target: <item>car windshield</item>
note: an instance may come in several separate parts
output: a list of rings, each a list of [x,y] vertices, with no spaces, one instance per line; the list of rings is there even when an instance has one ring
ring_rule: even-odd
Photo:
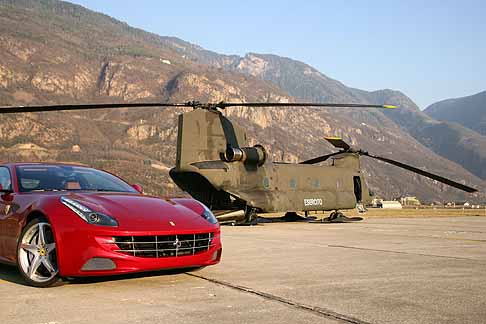
[[[129,192],[136,193],[137,191],[128,184],[120,179],[106,172],[90,168],[74,166],[58,165],[24,165],[15,167],[18,180],[19,192],[46,191],[72,191],[76,190],[95,191],[124,192]]]

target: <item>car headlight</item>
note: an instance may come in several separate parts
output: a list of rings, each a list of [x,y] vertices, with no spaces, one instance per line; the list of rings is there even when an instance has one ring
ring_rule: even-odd
[[[90,224],[98,225],[103,226],[110,226],[114,227],[118,226],[118,222],[112,217],[99,212],[94,211],[77,201],[66,197],[61,195],[60,201],[85,221]]]
[[[209,208],[208,209],[205,205],[204,208],[204,212],[200,215],[209,222],[213,224],[217,224],[218,222],[216,218]]]

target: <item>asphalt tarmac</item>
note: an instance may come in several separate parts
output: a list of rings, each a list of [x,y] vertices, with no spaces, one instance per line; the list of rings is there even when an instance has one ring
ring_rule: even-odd
[[[486,217],[442,217],[438,218],[371,218],[359,223],[338,224],[277,223],[248,227],[223,227],[223,259],[219,265],[188,273],[180,271],[161,272],[112,278],[91,279],[60,284],[56,287],[45,289],[30,288],[23,284],[15,268],[0,265],[0,323],[7,323],[226,323],[486,323]]]

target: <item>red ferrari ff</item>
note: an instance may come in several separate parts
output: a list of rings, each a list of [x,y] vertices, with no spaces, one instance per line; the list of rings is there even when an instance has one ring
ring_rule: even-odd
[[[59,277],[71,277],[109,275],[173,268],[199,267],[216,264],[220,261],[222,251],[219,225],[215,217],[207,207],[193,199],[164,199],[142,195],[140,187],[130,185],[112,174],[91,168],[66,164],[26,163],[10,163],[0,165],[0,261],[17,265],[21,274],[31,286],[46,287],[57,281]]]

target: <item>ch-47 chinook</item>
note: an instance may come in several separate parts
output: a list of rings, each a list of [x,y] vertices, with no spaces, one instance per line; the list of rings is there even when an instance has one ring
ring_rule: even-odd
[[[179,114],[176,165],[170,171],[171,178],[180,188],[211,208],[221,222],[229,220],[239,224],[255,224],[259,212],[279,212],[293,214],[298,212],[321,211],[334,211],[323,221],[340,222],[352,220],[341,214],[339,210],[357,208],[362,211],[365,205],[371,202],[371,196],[361,170],[360,157],[365,156],[385,162],[421,175],[470,193],[477,191],[476,189],[400,162],[374,155],[362,150],[351,147],[340,138],[325,138],[339,151],[297,163],[283,163],[269,161],[266,149],[261,145],[249,146],[245,130],[231,121],[222,114],[223,110],[234,106],[251,107],[292,107],[397,108],[389,105],[315,103],[235,103],[223,102],[211,104],[193,101],[185,103],[123,103],[6,107],[0,109],[0,113],[11,113],[114,108],[169,107],[192,107],[194,110]],[[331,163],[324,165],[318,165],[329,159]]]

